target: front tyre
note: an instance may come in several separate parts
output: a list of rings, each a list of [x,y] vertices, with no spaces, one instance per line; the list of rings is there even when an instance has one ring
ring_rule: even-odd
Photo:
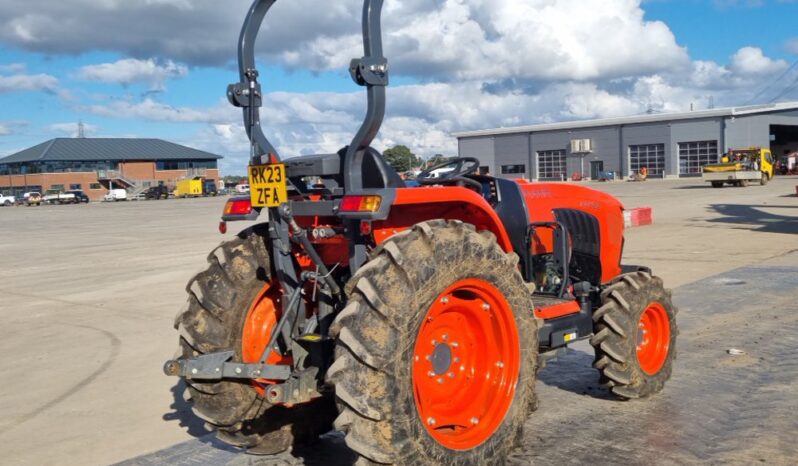
[[[672,303],[670,291],[665,289],[661,279],[646,272],[641,271],[621,275],[601,293],[602,306],[594,313],[594,336],[589,340],[595,351],[594,367],[601,373],[601,382],[616,395],[624,399],[648,397],[662,390],[666,381],[670,378],[675,357],[675,345],[678,329],[675,320],[677,309]]]
[[[387,464],[416,465],[442,465],[502,464],[519,441],[524,421],[536,405],[534,388],[537,358],[537,327],[529,292],[517,268],[517,256],[503,252],[490,232],[476,232],[470,224],[438,220],[424,222],[387,240],[348,283],[349,304],[339,313],[331,329],[338,342],[335,361],[328,372],[328,380],[334,384],[341,411],[335,426],[346,433],[346,444],[369,461]]]

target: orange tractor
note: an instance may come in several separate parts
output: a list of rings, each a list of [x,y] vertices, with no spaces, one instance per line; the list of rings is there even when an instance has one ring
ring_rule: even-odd
[[[227,98],[242,110],[252,149],[249,171],[250,196],[231,199],[224,208],[223,221],[265,219],[210,252],[207,267],[188,283],[188,304],[174,322],[180,334],[178,357],[166,363],[164,373],[185,378],[196,414],[215,426],[219,439],[257,454],[273,454],[334,428],[346,433],[345,442],[368,463],[421,465],[442,464],[502,464],[519,441],[524,421],[536,407],[535,378],[542,359],[571,343],[588,338],[595,349],[595,366],[604,385],[621,399],[640,398],[659,392],[670,377],[677,333],[670,293],[647,267],[622,265],[623,220],[621,203],[609,195],[580,186],[520,182],[478,174],[478,160],[462,157],[419,174],[419,187],[408,187],[371,145],[384,116],[388,66],[382,51],[380,23],[382,0],[364,0],[363,17],[364,57],[352,60],[350,71],[355,83],[367,87],[367,115],[350,145],[335,153],[281,159],[260,128],[259,117],[262,95],[252,51],[260,24],[274,0],[255,0],[244,23],[239,44],[240,83],[229,85]]]

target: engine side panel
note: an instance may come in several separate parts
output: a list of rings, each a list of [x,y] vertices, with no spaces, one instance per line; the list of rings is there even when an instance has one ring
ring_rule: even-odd
[[[621,273],[621,260],[623,244],[623,205],[613,196],[587,187],[561,183],[531,183],[520,181],[519,184],[523,193],[530,222],[548,222],[559,221],[569,228],[573,242],[575,258],[587,275],[599,275],[600,283],[606,283]],[[541,232],[541,237],[536,239],[536,249],[532,254],[543,254],[552,250],[552,239],[545,232]],[[598,258],[598,271],[589,272],[591,256]]]

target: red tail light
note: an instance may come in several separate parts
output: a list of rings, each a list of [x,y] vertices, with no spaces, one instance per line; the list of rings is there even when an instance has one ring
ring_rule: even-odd
[[[342,200],[340,206],[340,212],[375,212],[379,210],[381,203],[381,197],[377,195],[354,195],[352,196],[345,196]]]
[[[252,211],[251,199],[232,199],[227,201],[224,210],[224,215],[249,215]]]

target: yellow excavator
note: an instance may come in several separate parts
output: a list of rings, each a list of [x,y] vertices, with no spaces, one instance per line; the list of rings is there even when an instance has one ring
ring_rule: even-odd
[[[774,160],[769,149],[757,147],[752,147],[747,149],[731,150],[722,156],[720,163],[707,165],[703,167],[702,179],[706,182],[710,182],[713,188],[723,187],[727,183],[733,186],[745,187],[753,182],[757,182],[761,185],[766,185],[774,174]]]

